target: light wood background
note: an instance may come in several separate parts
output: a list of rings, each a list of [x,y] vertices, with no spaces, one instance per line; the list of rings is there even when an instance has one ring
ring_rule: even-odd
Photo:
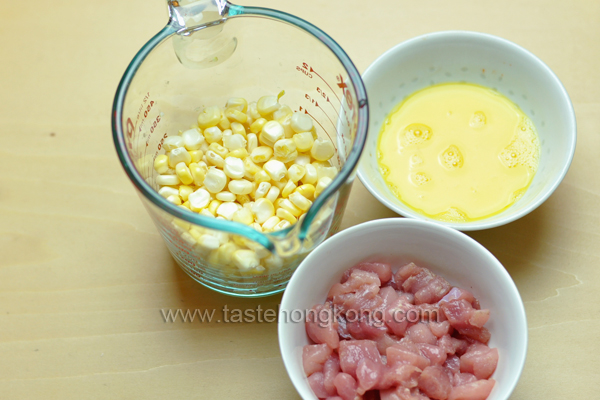
[[[167,22],[166,5],[162,0],[0,1],[0,341],[0,399],[298,399],[280,359],[275,324],[165,323],[159,311],[166,308],[257,308],[276,308],[281,296],[246,301],[214,293],[191,280],[173,262],[118,162],[111,139],[110,110],[117,83],[135,52]],[[600,245],[600,2],[587,0],[422,1],[384,0],[373,2],[353,0],[257,1],[243,0],[240,4],[265,6],[290,12],[313,22],[338,41],[362,72],[378,55],[399,42],[423,33],[451,29],[475,30],[501,36],[524,46],[545,61],[562,80],[574,103],[578,125],[578,145],[573,164],[563,183],[545,204],[526,217],[507,226],[470,234],[495,254],[511,273],[524,299],[529,323],[529,352],[525,369],[512,400],[594,399],[600,391]],[[377,218],[396,216],[380,204],[356,181],[342,227]]]

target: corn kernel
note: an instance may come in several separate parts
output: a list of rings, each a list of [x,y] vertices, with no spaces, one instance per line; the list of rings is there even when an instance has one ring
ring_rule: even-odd
[[[209,145],[209,149],[213,151],[217,154],[223,158],[229,153],[229,150],[223,146],[218,143],[212,143]]]
[[[262,229],[267,232],[272,231],[275,226],[276,225],[280,222],[280,218],[276,216],[273,216],[269,218],[262,224]]]
[[[238,246],[232,242],[227,242],[229,243],[222,244],[217,251],[217,255],[219,263],[226,265],[231,264],[232,260],[233,254],[236,250],[240,250]]]
[[[236,199],[240,204],[244,206],[245,205],[250,202],[250,197],[247,195],[238,195],[237,194]]]
[[[190,210],[198,212],[205,208],[209,205],[211,198],[211,194],[206,190],[201,188],[190,194],[189,194],[188,199],[190,206]]]
[[[282,158],[290,157],[289,156],[296,151],[296,145],[292,139],[281,139],[274,143],[273,149],[275,157]]]
[[[235,180],[231,180],[228,185],[229,190],[233,193],[237,195],[246,195],[251,193],[253,188],[253,184],[249,181],[245,179],[237,179]]]
[[[282,220],[274,227],[274,231],[282,230],[287,228],[291,226],[292,224],[287,220]]]
[[[314,141],[312,135],[309,131],[297,133],[293,135],[293,140],[296,145],[298,151],[303,152],[309,151],[313,147]]]
[[[267,161],[271,158],[273,154],[273,150],[271,147],[267,146],[258,146],[260,147],[256,147],[251,153],[250,156],[251,160],[255,163],[263,163]]]
[[[326,161],[330,159],[335,153],[335,149],[333,145],[330,140],[319,138],[315,140],[310,152],[313,158],[319,161]]]
[[[215,126],[218,124],[222,117],[222,114],[220,108],[216,106],[212,106],[204,109],[202,113],[198,117],[198,126],[203,129]]]
[[[224,167],[224,159],[218,154],[212,150],[208,150],[206,154],[206,159],[208,163],[217,167],[222,168]]]
[[[245,174],[244,177],[249,180],[254,180],[254,178],[255,174],[259,172],[261,169],[252,161],[250,157],[248,157],[244,159]]]
[[[237,250],[233,253],[232,259],[234,263],[241,271],[246,272],[260,267],[260,261],[258,257],[254,251],[241,249]]]
[[[232,179],[239,179],[243,178],[245,174],[245,170],[244,163],[241,159],[234,157],[228,157],[224,160],[224,164],[223,171],[228,177]]]
[[[227,100],[226,107],[229,109],[235,109],[245,113],[246,112],[248,108],[248,104],[246,99],[239,97],[235,98],[231,98]]]
[[[306,166],[306,165],[311,163],[311,159],[310,155],[306,154],[299,154],[297,158],[294,161],[295,164],[302,166]]]
[[[232,220],[243,224],[248,225],[252,224],[254,222],[254,218],[250,210],[249,210],[245,208],[241,208],[234,213],[232,217]]]
[[[259,232],[263,232],[263,229],[261,225],[256,222],[255,222],[250,225],[251,227]]]
[[[281,268],[283,265],[283,260],[278,256],[274,254],[271,254],[263,260],[264,265],[271,270],[275,270]]]
[[[227,183],[227,177],[224,172],[212,166],[208,171],[206,175],[204,180],[204,184],[207,190],[212,193],[217,193],[223,190]]]
[[[224,130],[230,129],[231,125],[231,123],[229,119],[224,115],[223,115],[220,120],[217,126]]]
[[[333,166],[328,166],[330,167],[325,167],[317,168],[317,179],[320,179],[324,177],[327,177],[331,179],[335,178],[337,174],[337,168]]]
[[[158,175],[155,180],[158,185],[165,186],[172,186],[177,185],[181,182],[180,181],[177,175]]]
[[[197,246],[199,246],[201,250],[207,251],[214,250],[218,249],[220,245],[219,239],[216,237],[212,235],[208,234],[202,234],[197,240]]]
[[[248,116],[243,112],[234,108],[229,108],[227,109],[226,109],[224,114],[230,121],[235,122],[242,123],[246,123],[248,119]]]
[[[259,142],[264,145],[268,146],[273,147],[276,142],[284,137],[284,131],[282,126],[279,122],[271,120],[264,124],[261,131],[258,137]]]
[[[282,162],[275,160],[269,160],[264,164],[263,168],[272,179],[277,182],[282,180],[287,174],[287,170],[285,166]]]
[[[278,208],[276,213],[277,217],[281,218],[283,220],[290,222],[290,224],[294,224],[297,220],[295,216],[293,216],[290,212],[283,208]]]
[[[289,106],[285,105],[281,105],[278,109],[273,112],[272,118],[275,120],[280,121],[287,117],[288,116],[292,116],[293,112],[293,111]]]
[[[179,191],[177,189],[167,186],[163,186],[165,187],[161,187],[158,192],[162,197],[166,199],[167,198],[170,196],[175,196],[179,195]]]
[[[191,173],[194,180],[194,184],[197,186],[201,186],[203,184],[206,174],[208,171],[208,169],[204,163],[200,164],[201,163],[190,163],[189,168]]]
[[[253,150],[258,147],[258,140],[256,134],[252,133],[251,133],[247,135],[247,151],[251,154]]]
[[[306,170],[303,166],[295,164],[293,164],[288,170],[287,175],[290,181],[296,183],[305,175],[306,171]]]
[[[228,220],[232,220],[233,216],[233,214],[241,208],[239,204],[229,201],[225,202],[224,202],[217,207],[216,212],[217,215],[222,217]]]
[[[220,192],[215,195],[216,199],[225,202],[234,202],[236,199],[236,195],[230,192],[226,191],[221,191],[223,192]]]
[[[296,192],[289,194],[289,200],[298,208],[304,212],[305,212],[309,209],[312,204],[313,203],[301,194],[297,192]]]
[[[244,148],[240,148],[242,149],[237,149],[228,153],[226,157],[233,157],[238,158],[243,160],[244,159],[249,156],[248,151]]]
[[[237,122],[232,122],[231,125],[232,134],[239,134],[243,136],[245,138],[247,138],[247,135],[246,130],[243,125]]]
[[[184,146],[188,151],[199,150],[203,142],[205,142],[205,139],[198,130],[194,128],[183,132],[181,136]]]
[[[179,148],[184,146],[184,139],[180,136],[168,136],[163,142],[162,146],[165,150],[167,152],[174,150],[175,148]]]
[[[216,215],[216,212],[219,207],[222,203],[221,201],[215,199],[210,202],[208,206],[208,210],[214,215]]]
[[[288,180],[286,184],[283,189],[282,188],[281,194],[283,198],[287,198],[296,188],[297,186],[292,180]]]
[[[267,193],[265,197],[267,199],[273,203],[276,201],[280,193],[280,189],[275,186],[272,186]]]
[[[189,168],[187,166],[184,162],[181,162],[176,165],[176,173],[180,180],[184,185],[188,185],[192,183],[194,179],[193,178]]]
[[[295,133],[291,127],[291,115],[289,115],[277,121],[281,123],[281,124],[284,130],[284,137],[289,139],[292,138]]]
[[[183,147],[179,147],[174,149],[168,153],[169,161],[169,167],[174,168],[178,163],[183,162],[187,165],[191,162],[191,156],[187,150]]]
[[[316,168],[311,164],[307,164],[305,167],[306,172],[301,181],[304,184],[309,184],[313,185],[317,183],[318,177]]]
[[[291,213],[293,216],[298,217],[302,214],[302,211],[293,204],[290,200],[286,199],[280,199],[282,200],[278,203],[279,207],[284,209]]]
[[[260,133],[267,122],[267,120],[263,118],[260,118],[256,120],[250,125],[250,131],[255,134],[256,134]]]
[[[315,188],[315,198],[320,195],[323,190],[332,182],[332,179],[331,179],[327,177],[322,177],[324,178],[319,179],[317,184]]]
[[[189,195],[194,192],[194,189],[192,187],[185,185],[180,185],[179,188],[178,193],[184,202],[188,200]]]
[[[222,132],[220,128],[216,126],[214,126],[204,130],[204,136],[207,143],[209,144],[221,141],[222,139]]]
[[[304,184],[296,188],[295,192],[300,194],[304,197],[310,200],[314,198],[315,188],[313,185],[309,184]]]
[[[188,210],[191,210],[190,206],[189,201],[185,201],[185,203],[184,201],[180,207],[184,208]]]
[[[203,159],[204,153],[202,150],[192,150],[194,151],[189,151],[189,153],[191,157],[191,163],[197,163]]]
[[[274,215],[274,207],[272,202],[265,198],[257,199],[252,208],[252,213],[254,214],[256,221],[261,224],[265,222],[269,218]]]
[[[223,129],[222,135],[222,139],[223,141],[226,137],[234,135],[233,134],[233,133],[231,129],[225,129],[224,131]]]
[[[265,117],[269,115],[275,111],[280,108],[277,97],[272,95],[268,96],[264,96],[260,98],[257,102],[257,110],[259,114],[263,117]]]
[[[266,196],[272,185],[268,182],[260,182],[257,188],[256,189],[254,196],[255,200]]]
[[[257,108],[257,104],[256,102],[252,102],[248,104],[248,108],[247,112],[248,116],[255,120],[256,120],[262,117],[261,116],[258,112]]]
[[[313,122],[311,117],[307,114],[299,112],[295,112],[292,116],[291,122],[291,126],[293,130],[297,133],[304,132],[310,132],[313,127]]]
[[[160,155],[158,155],[154,161],[154,168],[158,174],[163,174],[167,172],[169,168],[168,161],[168,156],[164,154]]]
[[[212,214],[208,208],[204,208],[198,213],[204,216],[210,217],[214,218],[215,216],[216,215]]]
[[[232,134],[231,136],[223,137],[223,143],[224,147],[231,151],[244,148],[246,147],[247,141],[241,134]]]

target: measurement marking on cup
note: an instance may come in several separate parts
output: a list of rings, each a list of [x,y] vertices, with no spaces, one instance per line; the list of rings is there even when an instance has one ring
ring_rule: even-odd
[[[309,115],[321,128],[326,134],[331,142],[334,143],[329,133],[317,119],[310,113],[309,113],[307,109],[300,106],[299,109],[300,112],[304,111],[304,113]]]
[[[333,128],[337,130],[337,126],[336,125],[331,119],[325,110],[319,105],[317,100],[311,97],[310,95],[305,93],[305,98],[318,108],[320,109],[330,122],[332,124]]]
[[[319,73],[315,71],[312,67],[308,66],[310,70],[311,73],[313,73],[321,79],[329,88],[333,94],[341,105],[341,101],[340,99],[337,95],[333,89],[329,84]],[[308,64],[304,63],[302,64],[306,65]]]
[[[317,87],[317,91],[323,98],[326,101],[331,105],[338,118],[340,117],[340,115],[336,107],[334,106],[329,97],[325,92],[324,90],[319,87]]]

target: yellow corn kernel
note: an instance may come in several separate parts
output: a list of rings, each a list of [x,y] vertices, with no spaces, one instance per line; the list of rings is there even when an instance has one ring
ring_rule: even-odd
[[[267,199],[273,203],[274,203],[274,205],[277,200],[280,193],[280,189],[275,186],[271,186],[265,197]]]
[[[275,143],[279,140],[284,138],[284,130],[281,124],[277,121],[271,120],[266,123],[262,128],[258,137],[259,143],[268,146],[273,147]]]
[[[292,225],[289,221],[285,220],[282,220],[274,227],[274,231],[282,230],[287,228]]]
[[[278,120],[282,126],[284,130],[284,137],[290,139],[292,138],[295,133],[291,127],[291,115],[290,115]]]
[[[188,210],[191,210],[189,201],[185,201],[181,206],[178,206],[186,209]]]
[[[302,211],[293,204],[290,200],[286,199],[282,199],[279,203],[279,207],[284,209],[290,212],[293,216],[298,217],[302,214]]]
[[[332,179],[331,179],[327,177],[322,177],[324,178],[319,179],[315,189],[315,198],[320,195],[323,190],[332,182]]]
[[[303,152],[309,151],[313,147],[314,141],[311,132],[307,131],[305,132],[301,132],[293,135],[293,140],[296,145],[298,151]]]
[[[255,174],[254,178],[254,182],[255,182],[258,184],[265,182],[270,182],[271,178],[266,171],[262,170],[261,170]]]
[[[289,106],[285,105],[281,105],[281,106],[278,110],[274,111],[272,116],[274,120],[280,121],[284,119],[289,116],[291,117],[293,113],[292,109]]]
[[[313,158],[319,161],[326,161],[330,159],[335,153],[335,149],[333,145],[330,140],[319,138],[314,142],[310,152]]]
[[[255,163],[263,163],[267,161],[271,158],[273,154],[273,150],[271,147],[267,146],[259,146],[254,149],[250,155],[251,160]]]
[[[250,131],[255,134],[257,134],[261,132],[264,126],[267,122],[268,121],[264,118],[260,118],[256,120],[250,125]]]
[[[256,222],[255,222],[250,225],[251,227],[259,232],[263,232],[263,229],[261,225]]]
[[[248,209],[243,208],[241,209],[236,211],[233,215],[232,220],[243,224],[248,225],[252,224],[254,222],[254,218],[252,214]]]
[[[214,126],[204,130],[204,136],[207,143],[210,144],[214,142],[218,142],[222,140],[223,134],[223,133],[219,127],[215,126]]]
[[[192,163],[189,166],[190,171],[192,175],[194,182],[195,186],[200,186],[203,184],[205,176],[208,171],[208,169],[204,164]]]
[[[184,162],[181,162],[176,165],[176,173],[180,180],[184,185],[188,185],[192,183],[194,180],[189,168],[188,168]]]
[[[279,208],[281,203],[284,199],[282,198],[277,198],[274,203],[273,203],[276,209]]]
[[[196,163],[202,160],[203,155],[204,157],[204,152],[201,150],[195,150],[193,151],[189,151],[191,157],[191,161],[192,163]]]
[[[309,184],[313,185],[317,183],[318,177],[316,168],[311,164],[307,164],[305,167],[306,172],[302,179],[301,177],[301,182],[304,184]]]
[[[189,194],[193,193],[194,191],[195,190],[191,187],[186,185],[181,185],[179,188],[179,195],[185,203],[188,199]]]
[[[315,188],[312,184],[304,184],[300,186],[298,186],[295,190],[295,192],[300,194],[304,197],[310,200],[314,198]]]
[[[210,164],[220,168],[224,168],[224,159],[218,154],[212,150],[208,150],[206,154],[206,159]]]
[[[294,192],[289,195],[289,199],[296,207],[305,212],[309,209],[312,204],[312,202],[302,195],[300,193]]]
[[[245,113],[246,112],[248,108],[248,104],[246,99],[240,97],[227,99],[226,107],[231,109],[235,109]]]
[[[248,106],[247,115],[253,119],[256,120],[260,118],[261,118],[261,116],[258,112],[257,108],[257,104],[256,102],[252,102],[248,104]]]
[[[276,225],[280,222],[280,218],[276,216],[273,216],[269,218],[262,224],[262,229],[267,232],[272,231],[275,226]]]
[[[165,199],[173,204],[177,205],[181,205],[182,204],[181,199],[178,195],[171,195],[169,196]]]
[[[303,177],[306,172],[306,170],[303,166],[295,164],[292,164],[288,170],[287,174],[289,179],[295,183],[297,183]]]
[[[277,217],[281,218],[283,220],[290,222],[290,224],[294,224],[297,220],[295,216],[293,216],[290,212],[283,208],[278,208],[276,212]]]
[[[282,188],[281,194],[283,198],[287,198],[296,188],[297,186],[292,180],[288,180],[286,184],[283,189]]]
[[[209,149],[213,151],[223,158],[225,158],[229,152],[229,150],[223,146],[215,142],[209,145]]]
[[[225,115],[223,115],[220,120],[218,125],[221,129],[225,130],[230,129],[231,125],[231,123],[227,116]]]
[[[257,173],[262,169],[256,165],[252,160],[250,157],[248,157],[244,159],[245,176],[246,179],[253,180],[256,173]]]
[[[298,152],[295,150],[287,156],[283,157],[279,156],[274,156],[273,158],[286,164],[290,165],[297,157],[298,156]]]
[[[296,151],[296,145],[292,139],[281,139],[274,143],[273,151],[275,156],[279,158],[286,158]]]
[[[239,134],[243,136],[247,139],[247,135],[246,130],[242,124],[237,122],[232,122],[231,125],[230,129],[232,130],[232,134]]]
[[[222,115],[220,108],[216,106],[211,106],[213,107],[208,107],[204,109],[202,113],[198,117],[198,126],[203,129],[215,126],[221,121]]]
[[[169,161],[169,167],[174,168],[178,163],[183,162],[187,165],[192,161],[191,156],[187,150],[183,147],[173,149],[173,150],[168,153]]]
[[[278,102],[278,97],[270,95],[272,96],[264,96],[260,98],[257,102],[257,110],[259,114],[263,117],[265,117],[271,114],[275,111],[280,108],[281,105]]]
[[[181,228],[186,231],[187,231],[191,228],[191,224],[186,221],[182,220],[178,218],[174,218],[172,222],[173,222],[173,224]]]
[[[154,168],[158,174],[163,174],[167,172],[169,168],[168,161],[168,156],[164,154],[160,154],[162,155],[158,155],[154,161]]]
[[[218,208],[222,203],[221,201],[217,200],[213,200],[209,203],[208,210],[214,215],[216,215],[216,212]]]
[[[230,121],[234,122],[243,123],[247,122],[248,118],[246,114],[241,111],[234,108],[229,108],[225,110],[225,115]]]
[[[243,205],[250,202],[251,199],[250,198],[248,195],[238,195],[237,194],[236,199],[241,205]]]
[[[228,153],[225,158],[228,157],[233,157],[241,159],[243,159],[249,156],[248,151],[244,148],[240,148],[242,149],[237,149]]]

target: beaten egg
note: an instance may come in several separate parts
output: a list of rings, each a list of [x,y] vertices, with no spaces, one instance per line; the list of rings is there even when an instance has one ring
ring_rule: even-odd
[[[427,217],[450,222],[467,222],[481,219],[497,214],[511,205],[526,191],[534,176],[538,166],[540,149],[537,133],[534,125],[530,119],[518,106],[495,90],[470,83],[445,83],[428,87],[410,95],[391,112],[384,123],[379,136],[377,157],[381,174],[394,195],[411,208]]]

